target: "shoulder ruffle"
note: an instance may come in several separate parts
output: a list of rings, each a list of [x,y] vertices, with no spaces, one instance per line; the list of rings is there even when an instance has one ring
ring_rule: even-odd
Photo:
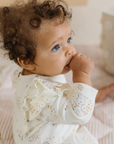
[[[12,79],[13,87],[15,88],[20,74],[22,72],[22,68],[17,68],[14,72]]]
[[[22,128],[23,129],[22,132],[24,135],[28,130],[28,126],[29,122],[33,120],[38,116],[42,109],[43,108],[47,105],[46,104],[50,102],[51,97],[56,96],[58,97],[63,95],[64,92],[67,97],[68,97],[73,94],[73,91],[69,84],[64,84],[56,82],[53,82],[45,80],[42,76],[35,76],[35,77],[32,82],[28,85],[26,86],[26,90],[24,96],[22,110],[23,115]]]

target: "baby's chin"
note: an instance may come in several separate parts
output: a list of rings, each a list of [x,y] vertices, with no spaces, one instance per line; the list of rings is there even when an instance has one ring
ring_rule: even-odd
[[[71,70],[69,66],[65,66],[64,69],[61,74],[65,74],[69,72]]]

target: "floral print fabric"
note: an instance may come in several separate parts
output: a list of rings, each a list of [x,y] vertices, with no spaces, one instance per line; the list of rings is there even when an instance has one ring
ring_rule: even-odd
[[[22,75],[18,78],[14,100],[13,125],[13,129],[14,137],[16,144],[57,144],[81,144],[83,141],[83,144],[98,144],[95,138],[90,134],[86,128],[86,135],[84,131],[78,132],[79,125],[83,124],[89,121],[91,117],[93,111],[95,99],[96,93],[97,95],[97,90],[85,84],[79,83],[74,83],[74,92],[68,83],[61,83],[57,81],[52,81],[51,78],[47,80],[46,77],[36,75],[28,76],[22,76]],[[87,142],[88,137],[92,140]],[[80,141],[79,139],[80,136]],[[67,143],[66,142],[67,139]]]

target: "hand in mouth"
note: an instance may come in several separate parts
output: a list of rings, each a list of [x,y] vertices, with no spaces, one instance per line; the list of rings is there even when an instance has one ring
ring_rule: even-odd
[[[70,69],[70,63],[65,66],[69,69]]]
[[[73,57],[72,57],[70,61],[66,66],[69,70],[70,68],[70,62],[72,61]]]

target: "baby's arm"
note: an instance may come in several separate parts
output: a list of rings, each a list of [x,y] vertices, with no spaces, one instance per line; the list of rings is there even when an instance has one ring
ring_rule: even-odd
[[[72,117],[72,119],[74,119],[74,123],[75,123],[75,120],[78,121],[79,124],[82,124],[88,122],[89,118],[90,119],[93,112],[94,105],[95,101],[96,93],[97,95],[97,90],[93,88],[92,89],[91,79],[89,74],[93,68],[94,66],[94,65],[93,61],[92,61],[84,55],[82,55],[79,53],[77,53],[72,60],[70,64],[70,67],[73,72],[73,77],[74,89],[74,93],[69,102],[68,103],[69,107],[70,107],[68,111],[66,113],[67,120],[70,121],[69,117]],[[69,113],[72,112],[72,109],[75,114],[74,118],[73,117],[73,115]]]
[[[73,72],[73,81],[74,83],[81,82],[87,84],[91,86],[91,81],[89,73],[93,68],[94,64],[90,59],[85,56],[80,54],[81,53],[77,53],[71,62],[70,66]],[[103,101],[114,89],[114,84],[111,84],[111,85],[104,87],[98,90],[98,91],[95,102],[97,103],[99,102],[103,102]]]
[[[89,73],[93,68],[94,64],[90,59],[85,56],[80,54],[81,53],[77,53],[71,62],[70,66],[73,72],[73,81],[74,83],[81,82],[87,84],[91,86],[91,81]],[[104,87],[98,90],[98,91],[95,102],[97,103],[99,102],[103,102],[103,101],[114,89],[114,84],[111,84],[111,85]]]

